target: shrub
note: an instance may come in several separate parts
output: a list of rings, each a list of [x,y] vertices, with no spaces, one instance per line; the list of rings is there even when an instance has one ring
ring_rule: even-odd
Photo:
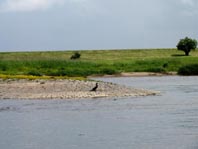
[[[105,68],[101,70],[101,74],[108,74],[109,75],[116,74],[118,72],[114,69],[110,68]]]
[[[191,65],[187,65],[179,68],[178,73],[180,75],[198,75],[198,64],[189,64]]]
[[[79,59],[81,55],[79,52],[75,52],[70,58],[71,59]]]
[[[165,68],[167,68],[168,67],[168,63],[164,63],[162,67]]]
[[[5,65],[1,66],[0,65],[0,70],[5,71],[7,70],[7,66]]]

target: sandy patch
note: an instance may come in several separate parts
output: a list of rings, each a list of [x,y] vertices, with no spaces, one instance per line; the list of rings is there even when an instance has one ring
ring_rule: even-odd
[[[1,79],[0,84],[0,99],[70,99],[89,98],[110,97],[115,97],[134,96],[132,97],[139,96],[143,96],[154,95],[158,94],[158,92],[145,90],[143,89],[137,89],[106,82],[99,82],[98,85],[99,86],[96,92],[94,91],[89,91],[95,86],[96,82],[90,81],[67,80],[35,80],[31,81],[25,80],[10,80],[2,81]]]

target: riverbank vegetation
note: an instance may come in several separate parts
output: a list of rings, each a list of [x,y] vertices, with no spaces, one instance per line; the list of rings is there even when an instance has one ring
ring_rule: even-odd
[[[190,64],[180,67],[178,71],[178,74],[183,75],[188,75],[186,76],[193,75],[198,75],[198,63],[196,64]]]
[[[163,73],[172,72],[172,71],[176,72],[182,67],[191,64],[198,64],[198,53],[196,50],[191,52],[190,56],[186,57],[182,52],[175,49],[142,49],[140,50],[96,50],[78,51],[80,55],[81,55],[79,59],[71,59],[71,56],[76,52],[72,51],[34,52],[0,52],[0,74],[12,76],[12,75],[41,76],[50,76],[54,77],[58,76],[77,77],[86,77],[92,75],[117,74],[124,72],[159,72]]]

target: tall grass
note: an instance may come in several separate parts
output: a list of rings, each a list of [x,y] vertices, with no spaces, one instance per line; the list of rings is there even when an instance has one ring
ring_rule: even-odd
[[[79,76],[86,76],[94,74],[115,74],[116,70],[111,67],[113,66],[104,64],[98,64],[91,62],[74,61],[52,60],[41,60],[31,61],[27,61],[21,60],[23,61],[0,61],[0,73],[2,74],[21,75],[23,74],[28,75],[43,76],[41,75],[56,76],[72,76],[70,77]]]

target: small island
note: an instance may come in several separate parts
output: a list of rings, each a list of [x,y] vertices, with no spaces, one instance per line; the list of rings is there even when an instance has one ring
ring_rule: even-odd
[[[97,82],[98,83],[98,87],[96,91],[89,91],[95,86],[96,82],[95,81],[89,81],[71,80],[67,79],[61,80],[63,79],[55,80],[29,80],[21,79],[19,80],[4,80],[6,81],[1,80],[0,83],[0,99],[71,99],[104,98],[108,97],[113,98],[120,97],[133,96],[131,97],[139,96],[143,96],[154,95],[158,94],[158,92],[145,90],[143,89],[137,89],[124,86],[111,83],[103,82]]]

